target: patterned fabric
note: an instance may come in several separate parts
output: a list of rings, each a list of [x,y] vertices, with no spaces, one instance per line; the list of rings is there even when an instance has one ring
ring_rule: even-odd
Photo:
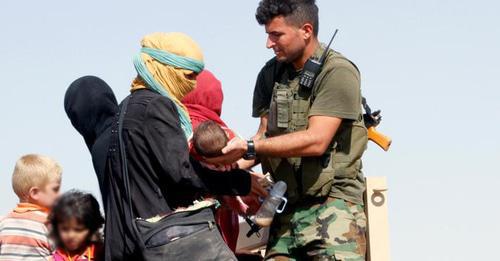
[[[360,261],[365,260],[366,248],[366,217],[362,206],[339,199],[332,199],[328,202],[320,205],[299,207],[292,213],[276,216],[271,228],[267,254],[267,260],[273,260],[273,256],[280,255],[290,256],[290,260],[327,260]]]
[[[47,218],[47,210],[32,204],[26,203],[20,203],[15,209],[0,221],[0,261],[7,260],[52,260],[51,254],[53,247],[48,237]]]

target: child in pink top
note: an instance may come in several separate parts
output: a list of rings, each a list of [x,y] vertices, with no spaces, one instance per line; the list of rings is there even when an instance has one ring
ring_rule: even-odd
[[[80,261],[87,260],[98,261],[103,260],[102,241],[99,231],[104,223],[104,219],[101,214],[97,200],[90,194],[77,191],[71,191],[64,194],[58,201],[54,207],[49,217],[53,229],[52,233],[57,247],[53,256],[55,261]]]

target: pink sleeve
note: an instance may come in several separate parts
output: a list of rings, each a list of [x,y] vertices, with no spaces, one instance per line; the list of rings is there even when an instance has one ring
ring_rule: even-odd
[[[54,261],[65,261],[64,257],[59,254],[58,252],[57,252],[53,254],[53,257]]]

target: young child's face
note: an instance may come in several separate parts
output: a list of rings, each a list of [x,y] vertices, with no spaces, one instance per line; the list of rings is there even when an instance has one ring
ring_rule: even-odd
[[[73,251],[77,250],[87,243],[86,242],[89,237],[90,230],[82,224],[78,222],[73,218],[62,223],[58,224],[58,230],[60,239],[62,244],[66,249],[68,251]]]
[[[60,187],[61,181],[59,180],[51,180],[42,188],[38,188],[33,194],[32,198],[34,198],[38,204],[44,207],[48,208],[52,208],[52,207],[59,196],[60,194]]]

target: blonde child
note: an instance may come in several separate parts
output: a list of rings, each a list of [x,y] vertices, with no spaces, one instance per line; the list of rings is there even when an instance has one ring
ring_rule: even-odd
[[[19,198],[19,203],[12,211],[0,220],[0,261],[5,260],[51,260],[53,248],[49,239],[49,231],[47,227],[48,223],[47,216],[59,194],[62,170],[59,164],[51,158],[42,155],[30,154],[22,157],[17,161],[15,167],[12,177],[12,188]]]

